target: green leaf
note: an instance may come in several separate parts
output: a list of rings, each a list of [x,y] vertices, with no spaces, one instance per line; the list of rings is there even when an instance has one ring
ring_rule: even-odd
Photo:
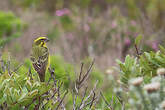
[[[28,94],[29,96],[33,97],[37,95],[38,94],[38,90],[36,89],[34,90]]]
[[[165,54],[165,48],[163,46],[159,45],[160,51]]]
[[[2,98],[0,100],[0,104],[3,104],[7,99],[7,95],[4,93]]]
[[[140,42],[142,38],[142,35],[138,35],[135,40],[135,44],[138,45],[139,45]]]
[[[21,100],[24,99],[28,93],[27,88],[25,86],[22,90],[22,94],[20,98],[18,100],[19,102],[23,101]]]

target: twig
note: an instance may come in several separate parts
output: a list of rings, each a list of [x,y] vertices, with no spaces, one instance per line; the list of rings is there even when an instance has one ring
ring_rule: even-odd
[[[83,77],[82,80],[81,79],[79,83],[81,84],[88,76],[88,75],[92,68],[95,60],[95,58],[92,62],[92,63],[88,69],[86,73]]]
[[[92,100],[85,104],[84,108],[87,106],[92,104],[93,106],[93,102],[98,98],[96,97],[92,99]],[[92,107],[92,106],[91,105],[91,107]]]
[[[98,84],[98,80],[96,81],[94,88],[91,91],[88,96],[85,98],[85,100],[82,102],[82,104],[80,105],[80,110],[81,110],[86,107],[88,104],[86,104],[88,100],[91,96],[94,93],[95,94],[94,90],[95,91],[97,85]],[[92,102],[93,103],[93,101],[90,102],[89,104]],[[94,99],[95,100],[95,98]],[[95,96],[95,95],[94,95]]]
[[[56,78],[55,73],[55,69],[53,68],[54,69],[48,68],[49,72],[50,72],[51,76],[48,81],[47,86],[52,78],[54,82],[54,84],[56,87],[57,80],[55,80],[55,76]]]
[[[38,97],[35,97],[32,101],[31,103],[24,107],[26,108],[23,110],[28,110],[29,106],[35,102],[33,101],[36,101]],[[44,96],[42,95],[47,94],[47,90],[46,92],[40,95],[39,97]]]
[[[81,67],[79,77],[79,82],[81,79],[81,77],[83,69],[84,63],[81,63]]]
[[[30,80],[33,80],[31,71],[31,67],[30,66],[28,74],[30,78]]]
[[[112,94],[111,104],[109,105],[113,105],[113,102],[114,98]]]
[[[59,85],[58,83],[57,94],[59,99],[60,99],[60,89],[63,83],[62,81]],[[60,81],[58,81],[59,84]]]
[[[11,77],[10,66],[10,60],[7,61],[8,67],[7,65],[8,69],[8,73]]]
[[[82,75],[84,66],[84,63],[81,63],[81,67],[80,72],[75,84],[75,92],[76,90],[75,95],[73,91],[73,110],[81,110],[87,106],[88,105],[90,105],[91,108],[93,104],[95,99],[96,99],[95,97],[96,95],[94,91],[96,87],[98,80],[96,83],[94,87],[91,91],[89,95],[85,98],[85,97],[87,93],[87,87],[85,87],[85,90],[79,106],[76,106],[76,103],[79,92],[82,87],[84,82],[86,81],[93,66],[95,60],[93,60],[85,74],[86,75]],[[88,102],[88,101],[91,97],[92,94],[94,94],[91,101]]]
[[[22,63],[18,65],[12,72],[17,72],[19,68],[24,64]]]
[[[90,105],[90,109],[91,108],[95,99],[96,94],[93,90],[93,96],[92,101]]]
[[[106,104],[110,110],[114,110],[107,100],[105,98],[102,92],[100,92],[100,94]]]
[[[68,93],[68,90],[67,90],[64,95],[62,99],[61,99],[59,104],[57,106],[55,110],[59,110],[58,109],[62,103],[65,97]]]
[[[125,110],[125,105],[123,101],[122,106],[122,110]]]
[[[74,97],[74,91],[72,91],[73,101],[73,110],[76,110],[76,105],[77,93]]]
[[[79,109],[82,104],[86,95],[87,91],[87,87],[86,87],[81,101],[81,102],[79,107]]]
[[[137,57],[140,58],[141,53],[140,53],[136,44],[133,46],[135,46]]]

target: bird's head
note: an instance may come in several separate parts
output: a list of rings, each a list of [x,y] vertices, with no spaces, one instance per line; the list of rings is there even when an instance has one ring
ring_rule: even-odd
[[[45,46],[47,44],[45,43],[49,41],[50,40],[46,37],[37,37],[39,38],[35,39],[33,45],[38,46]]]

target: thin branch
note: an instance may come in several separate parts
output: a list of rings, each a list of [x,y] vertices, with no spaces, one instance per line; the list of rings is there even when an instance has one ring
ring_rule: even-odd
[[[29,70],[28,74],[30,78],[30,80],[33,80],[31,70],[31,68],[29,68]]]
[[[92,63],[88,69],[86,73],[83,77],[81,81],[78,83],[82,84],[82,83],[88,76],[88,75],[90,72],[94,64],[95,58],[92,62]]]
[[[125,110],[125,105],[123,101],[122,106],[122,110]]]
[[[22,63],[18,65],[12,72],[17,72],[19,68],[24,64]]]
[[[81,67],[80,72],[75,84],[75,96],[73,91],[73,110],[81,110],[87,106],[88,105],[92,106],[94,102],[95,98],[96,95],[94,91],[96,88],[96,87],[98,80],[96,83],[94,87],[91,91],[89,95],[86,97],[87,91],[87,87],[86,87],[82,98],[79,106],[76,106],[77,96],[78,98],[79,91],[82,87],[84,82],[86,81],[92,68],[94,64],[94,61],[96,60],[93,60],[88,69],[86,73],[84,73],[86,74],[82,76],[84,65],[85,64],[81,63]],[[91,97],[92,94],[94,94],[91,101],[89,103],[88,101]]]
[[[78,107],[79,109],[82,104],[85,98],[87,92],[87,88],[89,87],[86,87],[81,101],[80,104],[80,106]]]
[[[11,77],[10,66],[10,60],[8,60],[7,63],[8,67],[7,65],[8,68],[6,69],[8,69],[8,73]]]
[[[140,55],[143,53],[139,52],[139,50],[136,44],[133,46],[135,46],[137,57],[140,58]]]
[[[62,81],[61,84],[59,80],[58,82],[58,86],[57,91],[58,98],[60,99],[60,89],[63,83]],[[59,85],[59,83],[60,83],[60,84]]]
[[[85,104],[84,108],[87,106],[92,104],[93,105],[92,103],[98,98],[96,96],[94,99]],[[91,107],[92,107],[92,106],[91,105]]]
[[[112,94],[111,104],[109,105],[113,105],[114,96]]]
[[[26,108],[23,110],[28,110],[29,106],[34,103],[37,99],[38,97],[35,97],[32,101],[31,103],[24,107]],[[46,92],[40,95],[39,97],[40,97],[46,94],[47,94],[47,90]]]
[[[100,92],[100,94],[106,104],[110,110],[114,110],[107,100],[105,98],[102,92]]]
[[[67,90],[64,95],[60,102],[57,106],[55,110],[59,110],[58,109],[62,103],[64,99],[68,93],[68,90]]]
[[[90,109],[91,108],[95,99],[96,94],[93,90],[93,96],[92,101],[90,105]]]
[[[49,72],[50,72],[51,76],[48,81],[47,86],[52,78],[54,82],[54,84],[56,87],[57,80],[55,80],[56,76],[55,73],[55,69],[53,68],[54,69],[48,68]]]
[[[1,60],[1,63],[2,71],[5,72],[6,68],[5,64],[3,60]]]
[[[81,78],[81,77],[83,69],[84,63],[81,63],[81,67],[79,77],[78,81],[79,80],[80,82]]]
[[[86,104],[89,99],[94,92],[98,83],[98,80],[97,80],[94,86],[94,87],[89,94],[82,103],[80,107],[80,110],[86,107],[87,104]]]
[[[73,110],[76,110],[76,101],[77,95],[76,97],[77,93],[74,97],[74,91],[72,91],[73,101]]]

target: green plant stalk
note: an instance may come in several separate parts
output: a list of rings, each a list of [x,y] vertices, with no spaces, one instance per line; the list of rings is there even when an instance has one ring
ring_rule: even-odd
[[[149,99],[151,102],[152,109],[155,110],[156,106],[156,102],[155,104],[154,100],[152,100],[152,99],[149,95]]]
[[[163,83],[164,76],[162,77],[161,75],[161,80],[160,85],[161,83],[160,88],[160,97],[161,95],[160,99],[162,102],[164,98],[163,85],[164,81]]]
[[[151,110],[148,108],[148,104],[146,103],[144,95],[143,95],[141,87],[139,87],[141,86],[137,87],[137,89],[139,93],[142,100],[142,102],[144,105],[144,110]]]

